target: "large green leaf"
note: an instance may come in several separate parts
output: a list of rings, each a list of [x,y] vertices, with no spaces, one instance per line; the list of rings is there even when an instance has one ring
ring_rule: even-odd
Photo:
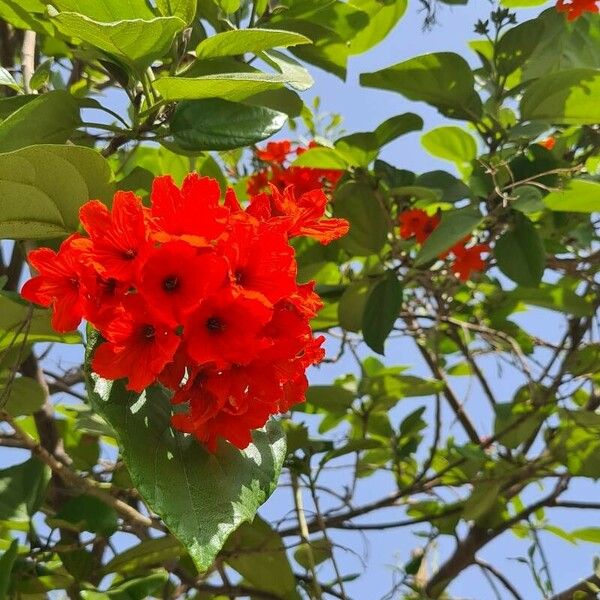
[[[257,53],[277,47],[285,47],[303,44],[311,43],[310,39],[303,35],[293,32],[281,30],[252,28],[252,29],[233,30],[219,33],[202,40],[196,49],[196,58],[203,59],[216,57],[242,55],[248,53]]]
[[[196,12],[197,4],[197,0],[157,0],[156,3],[158,9],[163,16],[175,16],[181,18],[186,24],[190,24],[193,20]]]
[[[443,212],[441,222],[424,243],[415,261],[415,266],[421,266],[438,257],[458,242],[473,232],[482,220],[482,216],[478,211],[471,208]]]
[[[583,125],[584,124],[594,124],[600,122],[600,103],[598,99],[600,95],[600,70],[579,68],[553,73],[540,78],[531,84],[524,93],[520,103],[521,117],[525,120],[540,120],[554,123]]]
[[[296,580],[288,560],[282,538],[262,518],[256,517],[252,523],[243,525],[229,538],[223,553],[226,563],[243,576],[244,580],[261,591],[272,594],[283,600],[295,600],[300,598],[296,589]]]
[[[29,415],[40,409],[44,403],[46,398],[46,393],[37,380],[30,377],[23,376],[14,378],[9,384],[9,372],[0,373],[0,396],[5,393],[7,385],[8,387],[7,394],[4,400],[4,405],[0,400],[0,411],[5,411],[13,416]]]
[[[50,0],[49,4],[52,4],[58,11],[75,12],[101,22],[114,22],[122,20],[145,19],[151,19],[156,16],[149,4],[146,0]]]
[[[382,2],[381,0],[350,0],[349,4],[369,15],[369,23],[354,35],[350,42],[350,53],[353,55],[362,53],[374,47],[386,37],[406,12],[407,0],[386,0]]]
[[[398,92],[411,100],[423,101],[437,108],[443,115],[453,118],[477,121],[482,114],[482,103],[474,88],[474,77],[468,64],[462,57],[453,53],[441,52],[422,55],[372,73],[363,73],[360,77],[361,85]]]
[[[77,127],[81,125],[79,106],[75,98],[65,91],[58,90],[35,97],[6,118],[0,125],[0,152],[9,152],[17,149],[36,144],[51,143],[61,144],[67,141]]]
[[[207,150],[223,150],[252,145],[271,136],[282,128],[288,118],[285,114],[266,108],[231,102],[217,98],[201,100],[180,102],[177,106],[169,125],[169,130],[176,145],[184,150],[193,152]]]
[[[496,67],[499,74],[506,76],[510,74],[525,63],[534,51],[544,34],[544,25],[542,21],[537,19],[534,19],[524,22],[508,30],[501,38],[496,47]]]
[[[365,256],[378,253],[383,247],[386,241],[389,227],[383,210],[374,192],[367,183],[355,181],[348,181],[336,189],[333,207],[335,216],[347,219],[350,223],[350,232],[339,242],[342,246],[354,255]]]
[[[5,469],[0,470],[0,522],[5,522],[10,528],[27,529],[30,518],[41,506],[50,477],[50,469],[35,456],[22,463]]]
[[[81,205],[90,199],[108,200],[111,194],[110,169],[105,159],[95,150],[81,146],[37,145],[0,155],[0,237],[18,239],[38,239],[60,237],[77,231],[79,224],[78,212]]]
[[[126,574],[141,574],[149,568],[155,566],[162,564],[167,560],[174,560],[179,558],[186,553],[180,542],[174,537],[168,535],[158,538],[150,538],[143,540],[138,544],[114,556],[103,568],[103,573],[107,574],[115,572]]]
[[[380,354],[384,354],[384,344],[398,317],[402,303],[402,287],[395,272],[390,271],[385,276],[373,289],[367,301],[363,317],[362,329],[365,342],[371,349]]]
[[[149,66],[157,59],[165,55],[171,46],[176,33],[182,30],[186,24],[180,17],[156,17],[149,19],[135,19],[119,20],[112,22],[99,21],[77,12],[58,11],[50,9],[52,21],[60,32],[67,37],[79,39],[104,53],[109,57],[139,73]]]
[[[259,93],[280,88],[288,81],[283,75],[256,72],[254,73],[227,73],[195,77],[180,76],[176,77],[163,77],[153,83],[154,89],[166,100],[221,98],[233,101],[238,101]]]
[[[561,211],[591,213],[600,211],[600,184],[596,182],[582,179],[572,179],[566,184],[565,188],[551,192],[544,199],[545,205],[550,209],[556,211]]]
[[[90,329],[86,362],[86,374],[90,400],[95,410],[103,416],[116,432],[123,457],[136,487],[150,508],[161,517],[174,535],[183,543],[199,569],[203,571],[208,568],[231,533],[242,523],[253,519],[257,509],[269,496],[275,488],[285,454],[285,440],[279,426],[274,422],[268,423],[266,429],[254,432],[254,442],[243,452],[225,442],[221,442],[216,453],[212,455],[192,437],[173,430],[170,425],[171,407],[166,389],[157,386],[149,388],[141,394],[126,391],[122,381],[110,382],[90,372],[90,358],[97,340],[97,334]]]
[[[545,267],[545,251],[543,242],[534,224],[523,214],[515,213],[513,222],[509,230],[498,239],[494,250],[498,267],[507,276],[519,285],[534,287],[540,283]]]

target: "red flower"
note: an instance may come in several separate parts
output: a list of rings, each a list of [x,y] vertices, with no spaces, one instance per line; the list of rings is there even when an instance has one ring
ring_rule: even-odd
[[[296,281],[296,266],[293,249],[289,244],[285,235],[247,223],[236,223],[230,233],[230,237],[223,243],[223,253],[229,262],[231,282],[235,289],[241,292],[257,292],[263,296],[269,305],[294,292],[297,286]]]
[[[183,324],[185,319],[200,303],[205,296],[217,290],[224,283],[227,272],[227,264],[223,258],[210,251],[201,251],[182,241],[175,241],[166,243],[150,252],[141,272],[139,290],[153,309],[173,324]]]
[[[292,185],[281,192],[272,186],[272,196],[260,195],[252,199],[247,211],[263,221],[268,214],[276,226],[278,224],[286,229],[289,237],[302,236],[312,237],[325,245],[343,236],[349,231],[349,222],[344,219],[324,218],[327,201],[327,197],[322,190],[315,190],[296,197]]]
[[[153,383],[165,366],[171,362],[181,339],[176,335],[168,324],[158,318],[143,302],[136,294],[129,297],[111,323],[101,332],[108,341],[102,344],[95,350],[92,361],[92,367],[95,372],[108,379],[128,378],[127,389],[140,392]]]
[[[152,206],[151,210],[153,231],[152,239],[161,242],[179,239],[199,247],[209,246],[225,229],[229,210],[219,204],[221,194],[219,186],[216,180],[193,173],[186,177],[180,190],[170,176],[159,177],[154,180],[151,195]]]
[[[583,15],[584,12],[596,13],[600,12],[598,4],[598,0],[557,0],[556,9],[560,12],[565,12],[569,21],[573,21]]]
[[[65,332],[75,330],[80,323],[83,315],[82,297],[80,293],[81,276],[85,269],[76,245],[86,241],[78,235],[74,234],[62,243],[57,254],[49,248],[42,248],[29,252],[28,259],[31,264],[40,274],[25,282],[20,294],[26,299],[41,306],[53,308],[52,325],[57,332]]]
[[[194,174],[187,177],[180,190],[169,177],[157,178],[153,187],[151,209],[144,209],[139,198],[130,193],[116,193],[112,210],[94,200],[81,207],[81,219],[90,238],[74,235],[62,245],[58,253],[46,248],[30,253],[31,263],[41,272],[23,287],[24,297],[54,309],[53,325],[62,332],[77,327],[82,316],[95,326],[105,340],[95,349],[91,367],[104,378],[127,380],[126,388],[139,392],[158,381],[174,392],[173,402],[188,410],[172,417],[174,426],[191,433],[213,451],[221,436],[242,449],[250,443],[252,429],[263,426],[271,415],[284,411],[304,400],[307,384],[305,369],[323,359],[322,337],[314,338],[309,323],[322,305],[312,282],[298,286],[294,251],[288,237],[308,234],[326,243],[344,234],[349,225],[345,220],[324,218],[327,198],[320,189],[296,197],[292,189],[254,196],[245,211],[231,189],[227,190],[222,204],[217,182]]]
[[[552,136],[551,136],[539,142],[540,145],[549,150],[551,150],[555,147],[556,141],[556,139]]]
[[[429,237],[435,228],[439,225],[440,219],[438,215],[429,216],[424,210],[418,209],[404,210],[399,216],[400,228],[400,235],[403,239],[408,240],[414,236],[417,242],[421,244]]]
[[[269,180],[269,176],[267,171],[258,171],[258,172],[249,177],[247,183],[247,193],[250,195],[254,195],[258,194],[262,192],[268,188]]]
[[[96,200],[91,201],[82,206],[80,210],[80,219],[93,244],[89,253],[89,259],[97,271],[107,278],[112,278],[122,281],[133,281],[141,261],[140,257],[147,246],[147,232],[144,211],[140,198],[131,192],[117,192],[114,197],[111,211],[102,203]]]
[[[454,273],[461,281],[466,282],[470,277],[473,272],[479,272],[483,270],[486,265],[485,261],[481,258],[481,253],[488,253],[490,250],[488,244],[476,244],[468,248],[461,245],[457,245],[452,249],[455,259],[451,267]]]
[[[194,362],[200,365],[211,362],[223,366],[234,363],[247,364],[257,355],[261,348],[260,332],[271,316],[272,310],[259,300],[224,292],[212,296],[204,300],[198,309],[191,316],[185,333],[189,355]]]
[[[284,163],[291,152],[291,142],[288,140],[282,140],[280,141],[267,143],[266,149],[257,149],[256,156],[261,160],[265,162],[272,162],[278,164]]]

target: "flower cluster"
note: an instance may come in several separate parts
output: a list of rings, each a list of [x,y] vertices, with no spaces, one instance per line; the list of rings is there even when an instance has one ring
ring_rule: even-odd
[[[556,9],[560,12],[566,13],[568,20],[572,21],[582,16],[586,12],[595,13],[599,13],[600,9],[598,4],[599,0],[557,0]]]
[[[438,258],[443,259],[451,257],[450,269],[461,281],[466,282],[474,272],[479,272],[485,269],[486,264],[481,255],[489,252],[489,245],[475,243],[474,239],[469,236],[456,244],[447,252]],[[410,209],[402,212],[399,217],[400,229],[400,236],[406,240],[413,238],[422,245],[440,223],[439,214],[429,215],[422,209]]]
[[[223,203],[217,181],[191,173],[179,189],[169,176],[157,178],[153,184],[150,209],[143,206],[140,198],[129,192],[116,192],[111,211],[99,201],[88,201],[79,212],[87,236],[75,234],[62,243],[57,253],[47,247],[30,252],[30,264],[40,273],[25,284],[21,293],[27,300],[53,308],[53,327],[59,331],[73,330],[84,318],[98,329],[105,341],[96,348],[92,361],[92,370],[109,379],[127,378],[126,388],[139,392],[157,381],[174,391],[172,402],[182,408],[172,419],[176,428],[193,434],[213,451],[220,436],[243,449],[251,440],[250,430],[263,426],[271,414],[283,412],[303,400],[307,384],[305,369],[323,359],[322,337],[315,338],[308,323],[322,305],[311,283],[299,285],[296,280],[297,264],[288,238],[304,234],[325,243],[343,236],[349,228],[345,220],[324,218],[327,198],[321,189],[297,197],[292,187],[254,196],[245,210],[230,189]]]
[[[256,150],[255,155],[263,164],[262,168],[249,178],[247,184],[247,190],[249,194],[254,194],[267,191],[274,185],[281,192],[289,185],[293,185],[299,195],[317,189],[333,189],[343,174],[341,170],[290,166],[291,157],[300,155],[309,149],[319,146],[315,141],[310,142],[307,147],[298,146],[293,150],[291,141],[286,140],[275,142],[269,142],[265,148]]]

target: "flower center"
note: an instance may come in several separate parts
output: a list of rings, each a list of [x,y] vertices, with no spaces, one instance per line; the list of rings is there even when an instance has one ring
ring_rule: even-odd
[[[128,249],[122,253],[123,258],[126,260],[132,260],[137,257],[137,253],[135,249]]]
[[[179,280],[176,275],[172,275],[167,277],[163,281],[163,289],[168,292],[171,292],[175,290],[179,287]]]
[[[243,271],[239,270],[235,272],[235,281],[238,285],[242,285],[245,277]]]
[[[206,325],[207,329],[211,332],[221,332],[225,330],[225,325],[221,319],[217,317],[213,316],[206,320]]]
[[[145,338],[149,340],[153,339],[155,336],[156,332],[155,328],[151,325],[145,325],[142,330],[142,333]]]

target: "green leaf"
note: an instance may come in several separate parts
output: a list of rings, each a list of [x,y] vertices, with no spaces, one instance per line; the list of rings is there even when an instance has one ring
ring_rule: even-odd
[[[140,574],[147,572],[148,568],[162,564],[166,561],[178,559],[185,554],[185,550],[179,541],[172,536],[167,535],[159,538],[150,538],[142,540],[140,543],[114,556],[103,568],[103,574],[109,574],[115,572],[123,574]]]
[[[461,173],[467,177],[471,171],[471,163],[477,156],[477,145],[475,139],[468,133],[461,128],[454,126],[444,126],[433,129],[422,136],[421,142],[425,149],[433,156],[453,162]]]
[[[22,463],[5,469],[0,470],[0,521],[6,522],[10,528],[27,529],[30,518],[41,507],[50,477],[50,469],[35,456]]]
[[[272,50],[260,53],[260,57],[282,74],[281,76],[287,84],[299,91],[304,91],[310,88],[314,84],[314,80],[303,65],[293,58],[276,50]]]
[[[152,19],[155,15],[149,4],[144,0],[72,0],[50,0],[50,4],[54,5],[57,10],[68,12],[75,12],[95,20],[105,22],[114,22],[122,20],[145,19]]]
[[[38,90],[49,81],[51,74],[51,68],[53,63],[53,59],[49,59],[40,64],[33,74],[29,83],[29,87],[33,90]]]
[[[352,391],[336,385],[312,385],[307,389],[306,399],[307,407],[314,407],[325,412],[334,414],[345,415],[355,399],[355,395]]]
[[[311,564],[318,565],[331,558],[332,554],[332,548],[330,543],[325,537],[317,537],[319,538],[311,539],[309,545],[305,542],[299,545],[294,552],[294,559],[300,566],[306,569],[309,569]],[[310,555],[312,553],[312,561]]]
[[[127,66],[138,74],[167,53],[177,32],[185,27],[186,23],[180,17],[157,17],[150,19],[139,18],[106,22],[98,21],[77,12],[59,12],[51,8],[49,13],[55,26],[65,36],[79,39],[103,52],[107,57]]]
[[[415,262],[415,266],[421,266],[429,262],[445,252],[458,242],[473,232],[481,222],[482,217],[478,210],[470,208],[461,209],[444,212],[439,225],[426,240],[416,258]]]
[[[176,145],[185,150],[195,152],[207,150],[224,150],[252,145],[271,136],[282,128],[288,118],[285,114],[263,107],[258,107],[214,98],[204,100],[180,102],[177,106],[169,125],[169,130]]]
[[[524,64],[536,48],[544,33],[544,24],[538,19],[533,19],[524,22],[508,30],[500,39],[496,47],[496,67],[499,74],[505,76],[509,75]]]
[[[0,152],[9,152],[17,149],[36,144],[51,143],[61,144],[67,141],[77,127],[81,125],[79,113],[79,105],[73,96],[63,90],[57,90],[36,97],[7,117],[0,125]]]
[[[158,9],[163,16],[173,16],[178,17],[188,24],[192,23],[196,12],[197,4],[197,0],[157,0],[156,3]]]
[[[118,528],[118,516],[115,510],[94,496],[82,495],[69,499],[61,505],[56,515],[47,519],[48,525],[53,528],[61,527],[77,531],[87,531],[109,538]]]
[[[474,77],[468,64],[462,57],[453,53],[442,52],[419,56],[373,73],[365,73],[360,76],[360,85],[399,92],[410,100],[423,101],[435,107],[446,117],[477,121],[482,113],[482,103],[474,88]]]
[[[31,318],[28,326],[29,314],[31,309],[28,304],[13,300],[4,295],[0,295],[0,351],[4,351],[10,348],[17,348],[20,344],[44,341],[68,343],[77,343],[81,341],[81,335],[77,332],[62,334],[55,332],[50,323],[50,310],[37,308],[31,311]]]
[[[600,527],[587,527],[572,531],[571,536],[577,539],[588,542],[595,543],[600,543]]]
[[[545,268],[546,256],[543,242],[534,224],[523,214],[515,213],[513,222],[509,230],[497,240],[494,251],[499,269],[508,277],[520,286],[536,287],[541,281]]]
[[[196,55],[198,59],[204,59],[216,57],[242,55],[246,53],[257,53],[277,47],[285,47],[303,44],[311,43],[310,39],[303,35],[293,32],[281,30],[252,28],[222,32],[202,40],[196,49]]]
[[[520,102],[521,117],[525,120],[539,120],[554,123],[580,125],[600,123],[600,104],[596,101],[600,94],[600,72],[595,69],[589,69],[579,68],[549,74],[533,82],[526,90]]]
[[[499,437],[499,442],[507,448],[514,449],[529,438],[538,428],[545,417],[544,413],[540,411],[533,411],[531,406],[527,404],[514,402],[516,403],[500,403],[496,404],[495,409],[496,417],[494,423],[494,435]]]
[[[463,519],[478,521],[483,518],[486,514],[496,507],[499,501],[499,494],[502,488],[502,482],[492,481],[476,482],[471,494],[465,503],[463,511]]]
[[[234,569],[249,583],[258,590],[268,593],[283,600],[299,600],[300,597],[296,591],[296,580],[287,557],[284,544],[279,534],[271,528],[269,524],[257,516],[252,523],[245,523],[230,537],[223,551],[224,558],[228,565]]]
[[[6,600],[9,598],[8,594],[11,578],[11,573],[17,557],[18,547],[18,539],[13,539],[10,544],[9,548],[0,557],[0,600]]]
[[[545,203],[542,197],[541,192],[537,187],[525,185],[517,187],[513,190],[513,194],[516,198],[511,203],[511,208],[521,211],[525,214],[529,214],[543,211],[545,207]]]
[[[374,280],[369,279],[365,279],[354,282],[347,287],[340,299],[338,306],[338,316],[340,326],[347,331],[357,332],[361,330],[364,311],[370,294],[373,288]]]
[[[4,67],[0,67],[0,86],[5,86],[10,88],[17,92],[21,92],[21,87],[16,81],[12,75]]]
[[[346,170],[349,164],[343,155],[336,148],[322,147],[314,147],[299,155],[293,162],[293,166],[309,167],[313,168]]]
[[[108,200],[112,192],[110,181],[111,173],[107,161],[96,151],[89,148],[71,145],[36,145],[0,155],[0,237],[16,239],[41,239],[65,236],[79,229],[79,207],[90,199]]]
[[[256,72],[249,73],[227,73],[195,77],[180,76],[176,77],[162,77],[153,83],[154,88],[166,101],[187,99],[191,100],[211,98],[221,98],[233,101],[238,101],[259,93],[280,88],[288,81],[283,75]]]
[[[369,15],[369,23],[354,35],[350,42],[350,54],[355,55],[365,52],[375,46],[384,39],[392,30],[405,13],[407,5],[407,0],[386,0],[382,2],[381,0],[350,0],[349,4]]]
[[[90,328],[86,361],[86,375],[90,401],[95,410],[112,426],[117,434],[122,455],[136,487],[152,511],[159,515],[173,534],[182,542],[201,572],[209,567],[231,533],[242,523],[253,519],[258,508],[269,496],[275,488],[285,454],[285,440],[279,427],[275,422],[268,423],[265,430],[254,431],[254,443],[242,452],[228,443],[221,441],[215,454],[210,454],[193,437],[174,430],[170,427],[171,407],[167,393],[160,385],[149,388],[141,394],[126,392],[122,381],[113,382],[107,381],[90,372],[90,358],[97,341],[97,334]]]
[[[578,179],[570,179],[563,189],[553,191],[544,198],[544,202],[547,208],[556,211],[576,212],[591,213],[600,211],[600,183],[588,180]]]
[[[14,378],[10,385],[9,384],[7,373],[0,373],[0,389],[4,391],[0,395],[5,393],[7,385],[9,385],[8,396],[5,398],[3,406],[0,401],[0,410],[4,410],[14,417],[25,415],[30,415],[41,408],[45,401],[46,397],[46,392],[36,380],[30,377],[23,376]]]
[[[401,284],[398,280],[396,273],[390,271],[374,288],[367,301],[364,313],[362,327],[364,340],[371,349],[380,354],[384,355],[384,344],[399,315],[403,297]]]
[[[522,301],[526,304],[537,306],[582,317],[591,315],[594,311],[592,297],[590,296],[582,297],[576,293],[578,281],[568,281],[564,280],[556,284],[547,284],[543,283],[537,288],[533,288],[519,287],[509,292],[507,296],[516,300]]]
[[[123,583],[115,585],[105,592],[99,593],[100,592],[82,590],[80,593],[83,600],[144,600],[157,597],[164,588],[169,578],[168,573],[162,570],[157,573],[154,573],[147,576],[129,580]]]
[[[386,242],[388,231],[388,224],[383,211],[374,192],[367,183],[355,181],[349,181],[336,188],[333,206],[334,216],[347,219],[350,223],[350,231],[340,242],[341,246],[353,254],[359,256],[366,256],[377,253],[381,250]]]
[[[600,344],[594,343],[583,346],[575,350],[573,353],[569,354],[565,360],[564,367],[566,371],[577,377],[585,375],[593,375],[597,370],[600,360]]]

